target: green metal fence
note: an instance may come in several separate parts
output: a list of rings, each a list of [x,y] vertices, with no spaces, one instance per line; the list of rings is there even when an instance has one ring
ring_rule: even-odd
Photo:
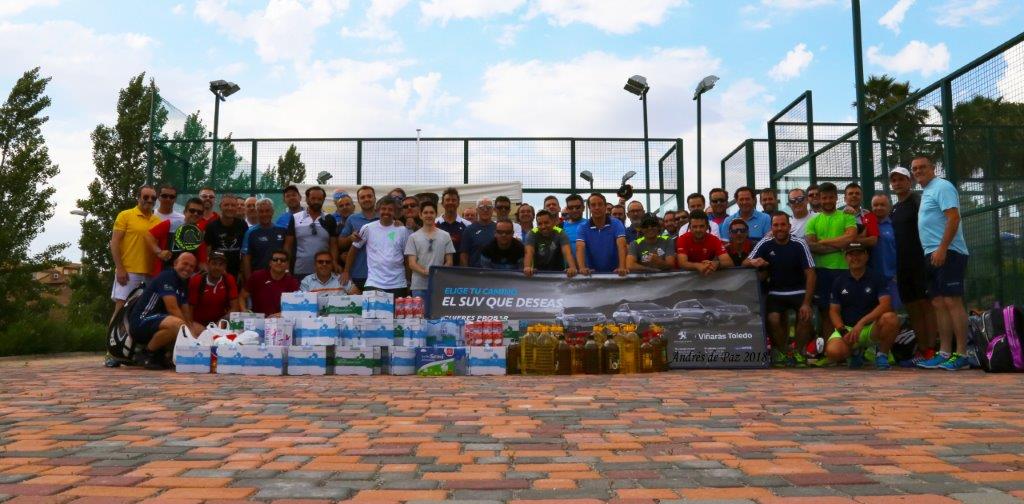
[[[1024,112],[1024,32],[941,79],[905,97],[893,105],[869,114],[869,138],[859,138],[856,125],[832,125],[847,131],[830,139],[820,136],[818,123],[813,122],[810,91],[800,96],[769,123],[769,157],[770,185],[782,189],[805,186],[812,181],[868,182],[864,192],[888,191],[887,171],[896,166],[908,166],[914,155],[928,154],[937,160],[937,173],[954,183],[960,191],[964,233],[971,253],[968,270],[967,301],[972,306],[989,306],[995,301],[1024,303]],[[859,142],[871,142],[872,159],[865,163],[858,159]],[[722,164],[730,169],[739,163],[728,157]],[[804,147],[793,147],[793,142],[803,143]],[[742,170],[751,171],[750,162]]]

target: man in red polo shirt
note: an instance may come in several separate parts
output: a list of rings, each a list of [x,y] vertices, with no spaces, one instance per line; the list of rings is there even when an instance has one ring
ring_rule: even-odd
[[[708,275],[719,269],[732,267],[733,263],[720,239],[712,234],[708,233],[709,221],[707,214],[700,210],[696,210],[690,213],[689,226],[689,231],[678,237],[676,241],[677,261],[681,269],[696,271],[704,275]]]
[[[209,253],[208,264],[208,272],[194,275],[188,280],[188,304],[185,308],[187,318],[193,322],[193,334],[198,334],[211,322],[216,322],[227,317],[228,313],[232,311],[241,311],[238,301],[238,290],[236,280],[231,274],[225,271],[227,263],[225,253],[218,251]]]
[[[299,281],[288,272],[290,258],[288,252],[282,249],[272,253],[269,268],[253,272],[252,276],[247,280],[240,296],[240,306],[246,306],[247,299],[252,298],[252,312],[263,313],[268,317],[279,316],[281,309],[281,294],[288,292],[294,292],[300,289]]]

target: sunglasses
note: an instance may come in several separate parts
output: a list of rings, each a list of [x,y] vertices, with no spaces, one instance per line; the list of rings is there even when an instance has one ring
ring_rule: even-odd
[[[744,234],[748,233],[748,229],[739,228],[735,228],[730,230],[731,235],[732,234]]]
[[[309,228],[310,226],[311,233],[313,236],[317,236],[318,232],[316,227],[315,222],[314,223],[310,223]]]
[[[160,199],[168,199],[172,200],[176,199],[177,195],[175,194],[168,194],[164,193],[166,194],[160,194]]]
[[[511,209],[511,207],[509,206],[504,205],[500,206],[495,206],[495,209],[500,210],[506,211]]]
[[[432,238],[428,240],[428,253],[432,253],[435,239]]]
[[[204,212],[203,211],[202,209],[191,208],[186,210],[187,213],[194,215],[200,215]]]
[[[407,205],[403,205],[402,208],[405,209],[413,209],[418,208],[419,205],[413,204],[409,204]]]
[[[513,234],[513,231],[496,231],[495,233],[499,235],[509,235]]]
[[[804,202],[806,198],[802,196],[801,197],[791,198],[787,199],[790,205],[797,204]]]
[[[477,209],[480,210],[492,210],[494,207],[490,205],[485,205],[483,206],[478,206]]]
[[[714,199],[714,198],[709,201],[714,204],[724,204],[728,202],[728,200],[726,199]]]
[[[288,258],[276,257],[271,259],[271,262],[278,263],[283,263],[287,262]]]
[[[332,260],[318,260],[317,259],[316,264],[323,265],[328,265],[332,264]]]
[[[143,201],[148,202],[152,202],[156,200],[156,197],[154,196],[142,196],[139,198]]]

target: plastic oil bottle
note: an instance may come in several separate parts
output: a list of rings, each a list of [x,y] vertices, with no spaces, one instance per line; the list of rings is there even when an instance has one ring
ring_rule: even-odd
[[[615,341],[619,348],[620,358],[620,373],[625,374],[638,373],[639,350],[640,344],[635,324],[624,324],[616,337]]]
[[[652,324],[650,329],[652,333],[652,347],[654,351],[654,357],[655,371],[668,371],[668,364],[669,360],[668,355],[668,346],[667,341],[664,336],[664,329],[660,326]]]
[[[514,337],[506,349],[506,359],[507,375],[522,374],[521,365],[521,345],[518,337]]]
[[[601,373],[601,353],[594,334],[593,333],[588,336],[586,341],[582,348],[582,366],[584,374],[591,374],[595,375]]]
[[[640,346],[639,355],[639,372],[644,373],[650,373],[655,371],[655,362],[654,348],[652,344],[652,332],[648,329],[644,334],[643,341]]]
[[[532,360],[535,372],[532,374],[551,375],[555,374],[556,368],[556,359],[558,347],[558,341],[555,336],[551,326],[541,324],[539,328],[538,335],[534,347]]]
[[[603,363],[602,370],[604,374],[620,374],[620,350],[615,340],[619,332],[617,326],[613,325],[607,326],[608,336],[604,343],[602,350]]]
[[[533,362],[534,350],[536,345],[537,331],[537,325],[533,324],[528,326],[527,330],[522,339],[520,353],[520,360],[519,365],[521,374],[533,374],[534,366]]]
[[[555,374],[562,375],[567,375],[572,374],[573,361],[572,358],[572,349],[568,343],[566,342],[564,334],[559,334],[558,339],[556,365]]]

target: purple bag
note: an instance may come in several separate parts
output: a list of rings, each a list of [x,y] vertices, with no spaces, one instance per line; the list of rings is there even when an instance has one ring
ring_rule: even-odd
[[[1003,326],[1001,332],[997,326],[993,332],[998,335],[989,342],[986,349],[986,356],[988,364],[984,369],[989,372],[1017,372],[1024,371],[1024,349],[1022,349],[1021,335],[1018,331],[1018,308],[1012,305],[1002,309],[1002,320]],[[1000,321],[999,317],[992,316],[993,327]]]

